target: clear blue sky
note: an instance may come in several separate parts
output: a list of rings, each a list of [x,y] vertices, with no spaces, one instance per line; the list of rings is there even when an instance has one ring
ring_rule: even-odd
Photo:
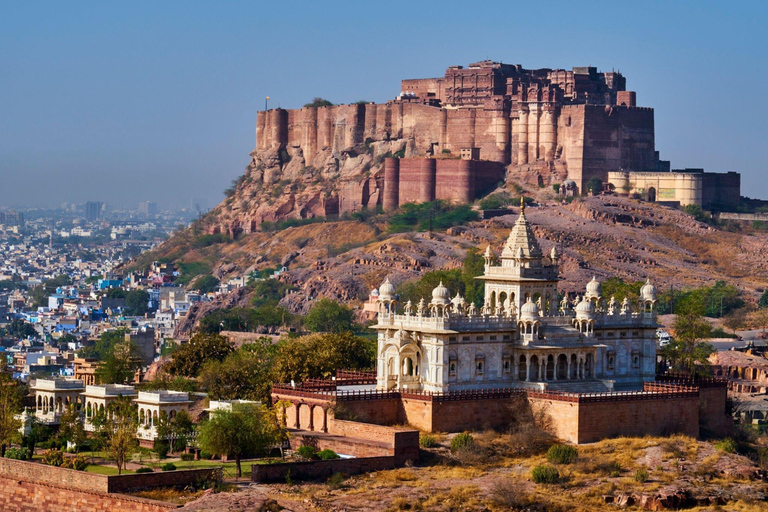
[[[618,69],[626,76],[628,89],[637,91],[638,105],[655,107],[657,150],[676,167],[703,167],[710,171],[741,170],[743,195],[768,198],[766,174],[768,6],[765,2],[513,2],[262,2],[75,2],[5,2],[0,9],[0,206],[48,205],[96,199],[130,207],[147,198],[165,204],[188,204],[191,196],[205,197],[210,207],[218,202],[230,181],[242,173],[253,148],[256,110],[263,109],[265,95],[273,97],[269,106],[298,107],[319,95],[335,102],[386,101],[398,94],[400,78],[442,76],[447,66],[489,59],[532,67],[596,66],[602,70]]]

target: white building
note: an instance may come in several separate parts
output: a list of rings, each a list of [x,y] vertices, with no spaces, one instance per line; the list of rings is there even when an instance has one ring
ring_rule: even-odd
[[[164,390],[157,391],[139,391],[138,396],[134,401],[138,408],[139,420],[139,426],[137,436],[138,440],[153,441],[157,439],[157,433],[156,429],[160,419],[164,414],[169,420],[174,418],[181,411],[188,411],[191,401],[187,392]]]
[[[55,378],[57,379],[37,379],[35,385],[31,388],[35,393],[36,412],[35,413],[37,419],[42,423],[50,425],[59,423],[59,419],[67,410],[69,406],[75,406],[79,411],[81,402],[80,395],[83,391],[83,381],[76,379]]]
[[[640,300],[634,305],[625,299],[620,305],[612,296],[608,301],[602,296],[600,283],[594,278],[588,285],[584,295],[571,303],[566,296],[559,300],[557,286],[559,256],[554,248],[546,259],[525,216],[524,207],[503,248],[499,265],[494,265],[490,247],[485,251],[485,275],[478,277],[485,282],[485,302],[480,309],[457,295],[452,298],[449,290],[441,284],[433,290],[431,302],[404,305],[403,314],[397,312],[398,302],[394,287],[388,280],[379,288],[377,325],[373,326],[378,332],[377,388],[435,392],[520,386],[562,391],[587,392],[641,387],[643,381],[654,380],[656,357],[655,333],[657,325],[654,307],[656,296],[654,287],[648,282],[642,287]]]
[[[100,411],[103,412],[114,402],[123,396],[133,400],[137,395],[133,386],[127,385],[109,384],[107,385],[90,385],[86,386],[85,391],[81,395],[81,400],[84,404],[84,411],[85,415],[84,424],[86,431],[93,431],[94,427],[90,420]]]

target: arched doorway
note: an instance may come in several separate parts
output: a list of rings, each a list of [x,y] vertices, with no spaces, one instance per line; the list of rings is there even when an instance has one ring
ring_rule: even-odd
[[[654,187],[650,187],[647,194],[649,203],[650,202],[655,202],[656,200],[656,190]]]

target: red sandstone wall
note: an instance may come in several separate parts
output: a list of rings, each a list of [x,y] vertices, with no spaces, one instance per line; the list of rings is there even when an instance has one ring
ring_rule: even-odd
[[[567,402],[535,398],[530,398],[529,401],[535,417],[540,417],[543,412],[545,417],[549,419],[549,423],[539,426],[548,430],[559,439],[575,444],[579,444],[579,404],[572,402]]]
[[[336,473],[341,473],[352,475],[395,468],[395,458],[391,456],[372,457],[323,461],[315,461],[260,465],[252,465],[252,482],[265,483],[286,482],[286,475],[290,470],[290,477],[294,480],[315,479],[325,479]]]
[[[115,494],[106,494],[68,489],[49,485],[30,482],[17,478],[0,477],[0,510],[11,512],[112,512],[116,511],[127,512],[164,512],[178,507],[178,505]]]
[[[701,434],[705,436],[720,437],[726,437],[733,434],[733,417],[726,412],[727,387],[701,387],[699,391],[700,401],[699,417]]]
[[[680,398],[670,399],[644,400],[579,404],[578,443],[594,442],[604,438],[622,436],[665,435],[680,433],[695,437],[699,437],[699,397]]]

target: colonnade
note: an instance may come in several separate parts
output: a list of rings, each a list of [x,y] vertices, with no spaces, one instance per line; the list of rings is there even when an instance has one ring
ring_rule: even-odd
[[[513,373],[513,379],[521,381],[532,382],[541,382],[565,380],[584,380],[594,378],[594,355],[590,353],[571,352],[555,354],[542,351],[528,354],[521,354],[517,361],[517,372]]]

